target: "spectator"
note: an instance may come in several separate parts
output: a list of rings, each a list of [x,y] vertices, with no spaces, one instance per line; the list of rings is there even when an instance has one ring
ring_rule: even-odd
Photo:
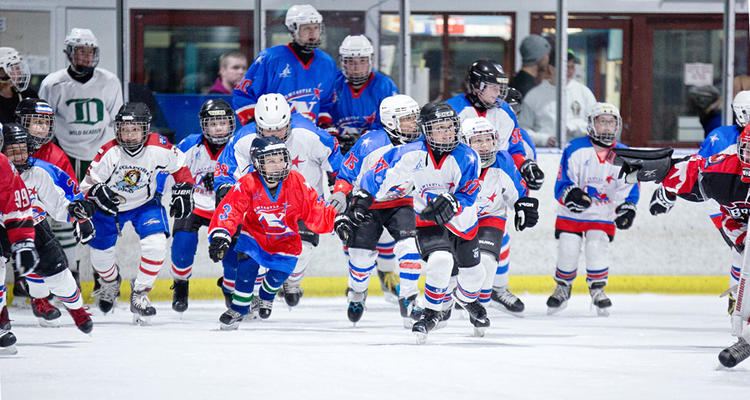
[[[248,67],[248,61],[246,56],[239,51],[232,51],[222,55],[219,59],[219,67],[218,76],[216,80],[209,90],[208,94],[222,94],[231,95],[234,88],[242,78]]]
[[[525,96],[533,87],[537,86],[546,73],[550,59],[551,44],[540,35],[533,34],[526,37],[521,43],[520,51],[522,58],[522,67],[509,82],[509,86],[516,88]]]
[[[28,65],[14,48],[6,47],[0,47],[0,123],[14,122],[15,118],[15,110],[20,101],[24,98],[30,97],[34,98],[38,97],[37,93],[33,90],[28,88],[30,78],[30,74]]]
[[[554,49],[549,55],[549,64],[547,68],[547,79],[534,88],[523,98],[522,111],[519,116],[519,125],[528,132],[536,146],[554,146],[558,140],[555,132],[556,118],[556,69],[554,63]],[[587,123],[586,115],[588,111],[596,102],[595,97],[591,90],[581,83],[572,79],[575,72],[575,65],[578,61],[572,50],[568,50],[566,86],[565,92],[567,101],[565,107],[567,113],[566,120],[567,140],[587,135]]]
[[[709,85],[703,86],[691,86],[688,90],[688,102],[691,113],[696,114],[699,118],[700,123],[704,131],[704,139],[712,131],[722,125],[721,114],[722,109],[720,92],[715,86]]]

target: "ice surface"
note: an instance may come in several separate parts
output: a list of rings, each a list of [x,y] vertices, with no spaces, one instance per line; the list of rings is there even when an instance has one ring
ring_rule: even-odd
[[[467,320],[454,315],[447,328],[430,333],[427,344],[418,346],[410,332],[404,329],[396,306],[385,302],[382,297],[370,297],[363,320],[355,327],[347,320],[345,298],[303,298],[300,306],[291,311],[278,300],[269,321],[243,321],[238,331],[218,331],[218,316],[225,310],[221,301],[193,301],[181,319],[166,303],[159,303],[151,327],[134,326],[126,304],[120,303],[114,314],[103,316],[94,311],[95,326],[92,337],[78,332],[66,312],[62,328],[39,328],[29,310],[10,309],[14,332],[19,339],[17,356],[0,356],[1,399],[219,399],[228,397],[250,399],[463,399],[476,398],[499,399],[737,399],[750,397],[750,360],[730,370],[719,366],[717,355],[735,340],[728,333],[729,319],[725,311],[726,299],[710,296],[614,295],[611,317],[597,318],[587,295],[574,295],[567,309],[554,316],[546,316],[545,295],[521,295],[527,306],[526,318],[518,318],[490,309],[492,325],[485,338],[475,338]]]

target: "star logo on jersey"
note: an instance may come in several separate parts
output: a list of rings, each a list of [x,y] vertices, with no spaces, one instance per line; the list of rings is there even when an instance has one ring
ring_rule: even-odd
[[[296,156],[292,161],[291,159],[291,163],[295,168],[299,169],[299,164],[303,163],[305,161],[299,159],[299,156]]]
[[[716,133],[715,133],[710,136],[710,140],[712,145],[716,142],[720,140],[720,139]]]
[[[606,179],[606,181],[607,183],[611,183],[616,180],[615,179],[613,176],[608,176]]]
[[[319,83],[318,88],[313,88],[314,94],[313,98],[319,100],[320,100],[320,94],[322,91],[323,90],[319,89],[320,85]]]
[[[372,125],[374,122],[376,117],[376,113],[375,111],[369,116],[364,116],[363,118],[367,121],[368,125]]]
[[[279,73],[278,77],[281,78],[285,78],[291,76],[291,72],[290,65],[287,63],[283,71]]]
[[[497,193],[495,192],[494,191],[492,195],[488,197],[488,200],[493,203],[494,203],[494,201],[496,197]]]

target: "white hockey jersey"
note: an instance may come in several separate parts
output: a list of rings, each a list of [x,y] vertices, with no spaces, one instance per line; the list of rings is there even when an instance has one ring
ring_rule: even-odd
[[[600,156],[595,149],[588,137],[581,137],[573,140],[567,145],[563,153],[555,188],[555,196],[559,203],[556,230],[579,233],[591,230],[601,230],[605,232],[611,237],[615,234],[614,220],[616,216],[615,211],[616,207],[625,202],[637,203],[639,198],[639,185],[625,183],[624,178],[618,178],[620,167],[613,165],[614,153],[610,150]],[[592,205],[581,213],[573,213],[564,204],[564,197],[568,188],[574,186],[579,187],[591,197]],[[628,148],[620,143],[615,143],[615,148]]]
[[[91,78],[85,83],[81,83],[73,79],[65,69],[51,73],[42,81],[39,91],[40,98],[45,100],[55,109],[55,130],[54,134],[63,150],[70,156],[82,160],[93,160],[98,149],[115,137],[112,122],[123,103],[121,84],[117,76],[104,69],[96,68]]]
[[[33,216],[35,225],[43,221],[48,215],[57,221],[68,222],[69,218],[67,207],[72,200],[84,198],[75,181],[59,168],[52,164],[38,159],[30,158],[31,167],[20,174],[30,194]]]
[[[371,169],[366,172],[360,182],[361,188],[374,196],[376,201],[387,201],[397,199],[412,193],[417,227],[431,226],[436,224],[420,219],[420,213],[433,198],[443,193],[452,193],[459,204],[459,211],[445,226],[453,233],[465,239],[472,239],[477,233],[477,210],[475,202],[480,189],[479,176],[479,158],[474,150],[461,142],[450,154],[445,155],[440,162],[436,163],[434,157],[425,140],[422,138],[414,142],[395,147],[384,154]]]
[[[285,143],[290,155],[291,168],[302,174],[308,184],[320,195],[324,194],[324,188],[328,183],[325,172],[338,173],[341,165],[341,156],[338,143],[330,134],[315,127],[313,123],[306,119],[301,114],[293,113],[292,118],[292,131]],[[255,123],[250,123],[238,131],[226,146],[219,158],[214,183],[216,188],[226,183],[233,184],[244,175],[253,170],[252,163],[250,157],[253,140],[257,137]]]
[[[165,138],[152,132],[147,139],[143,149],[134,157],[122,150],[114,139],[100,149],[90,166],[81,184],[81,191],[87,194],[95,184],[104,183],[116,193],[125,198],[125,203],[118,206],[120,212],[134,209],[144,204],[153,198],[156,193],[156,179],[158,174],[163,171],[172,174],[176,182],[185,182],[195,184],[191,173],[185,164],[185,154],[175,146],[171,145]]]
[[[505,231],[508,207],[513,207],[517,200],[528,195],[526,184],[515,165],[510,154],[505,151],[501,151],[497,153],[495,162],[490,166],[482,170],[480,177],[480,191],[476,201],[480,227],[486,226],[498,228]]]

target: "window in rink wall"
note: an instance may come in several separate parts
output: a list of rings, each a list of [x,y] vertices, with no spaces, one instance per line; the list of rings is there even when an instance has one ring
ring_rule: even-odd
[[[410,16],[412,79],[412,95],[421,104],[431,101],[443,100],[465,91],[465,83],[466,71],[472,62],[481,58],[489,58],[501,63],[509,75],[513,74],[514,45],[512,37],[514,22],[512,15],[498,14],[474,14],[416,13]],[[380,20],[380,71],[392,77],[401,88],[398,78],[399,61],[397,56],[398,52],[399,16],[393,13],[382,13]]]
[[[324,33],[322,39],[321,49],[327,53],[338,63],[338,54],[339,46],[346,36],[351,35],[365,34],[365,13],[362,11],[334,11],[318,10],[323,17],[324,29]],[[266,49],[276,45],[283,45],[291,42],[291,36],[285,24],[286,10],[268,10],[266,13]]]
[[[230,51],[239,50],[252,59],[252,44],[253,40],[252,27],[252,11],[213,11],[209,12],[181,10],[131,10],[132,43],[131,80],[135,83],[145,85],[154,92],[165,93],[206,93],[217,77],[220,56]]]

